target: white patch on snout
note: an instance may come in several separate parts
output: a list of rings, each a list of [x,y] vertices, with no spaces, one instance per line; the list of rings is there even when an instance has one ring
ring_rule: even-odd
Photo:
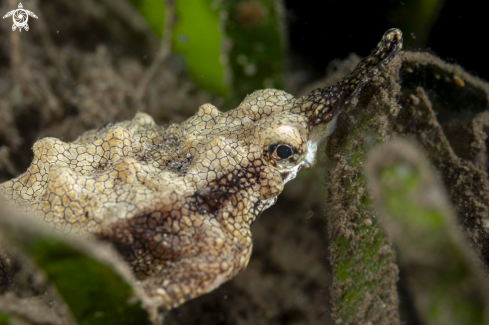
[[[306,156],[301,163],[293,167],[279,171],[282,173],[289,173],[283,181],[284,185],[291,180],[295,179],[298,171],[301,169],[306,169],[310,168],[314,166],[316,162],[316,157],[318,142],[308,141],[307,146],[307,152]],[[278,199],[278,196],[276,196],[263,201],[263,210],[267,209],[276,203]]]
[[[324,127],[310,139],[307,143],[307,152],[305,157],[302,162],[295,166],[279,171],[283,174],[288,173],[286,177],[283,181],[284,185],[288,182],[296,178],[297,172],[301,169],[309,169],[315,166],[317,157],[317,153],[318,145],[328,137],[334,130],[336,126],[336,117],[328,125]],[[266,209],[276,203],[278,196],[268,199],[264,203],[265,209]]]
[[[316,162],[316,158],[318,145],[318,142],[313,141],[309,140],[307,144],[307,152],[306,156],[301,163],[293,167],[286,169],[282,170],[281,173],[288,173],[287,177],[284,180],[284,184],[295,178],[296,178],[297,172],[301,169],[308,169],[314,166]]]
[[[328,137],[335,130],[336,126],[336,118],[334,118],[329,124],[315,131],[319,131],[311,135],[311,139],[307,143],[307,151],[306,156],[303,161],[299,164],[291,168],[280,171],[284,173],[289,173],[284,180],[284,184],[285,184],[296,177],[297,173],[300,169],[309,169],[315,166],[317,157],[317,151],[318,145]]]

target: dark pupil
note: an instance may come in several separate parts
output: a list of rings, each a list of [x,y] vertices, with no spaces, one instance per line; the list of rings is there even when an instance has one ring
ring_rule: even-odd
[[[290,147],[285,145],[281,145],[277,147],[276,152],[277,156],[281,158],[281,159],[285,159],[290,157],[292,155],[292,151]]]

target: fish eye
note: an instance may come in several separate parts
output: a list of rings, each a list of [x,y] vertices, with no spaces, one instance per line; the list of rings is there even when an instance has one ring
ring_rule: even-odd
[[[266,161],[271,165],[279,169],[284,169],[296,166],[304,159],[306,152],[306,132],[302,127],[293,125],[282,125],[271,132],[264,144],[264,156]]]
[[[287,159],[291,157],[292,155],[297,154],[297,149],[296,149],[291,145],[285,144],[282,144],[278,145],[270,145],[269,150],[270,156],[274,159],[278,161]]]

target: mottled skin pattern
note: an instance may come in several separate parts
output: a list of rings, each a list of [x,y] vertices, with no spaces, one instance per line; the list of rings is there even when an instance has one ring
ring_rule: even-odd
[[[245,98],[238,108],[223,113],[211,104],[202,104],[196,115],[179,125],[174,124],[165,129],[155,124],[150,116],[139,112],[133,119],[86,132],[70,144],[51,137],[35,142],[33,163],[24,174],[0,185],[0,195],[65,234],[79,234],[112,242],[131,266],[149,295],[158,300],[163,309],[170,309],[212,290],[233,277],[247,266],[252,248],[250,227],[263,210],[275,203],[286,182],[294,178],[298,170],[315,165],[317,144],[329,134],[332,122],[343,106],[356,96],[364,85],[384,68],[402,47],[402,35],[398,29],[388,30],[373,53],[362,61],[352,73],[334,86],[316,90],[305,96],[297,99],[281,90],[269,89],[256,91]]]

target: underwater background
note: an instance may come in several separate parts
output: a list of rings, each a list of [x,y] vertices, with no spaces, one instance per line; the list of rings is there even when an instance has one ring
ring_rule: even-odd
[[[29,19],[29,31],[12,31],[12,18],[0,20],[0,183],[18,176],[30,165],[34,141],[49,136],[72,142],[84,131],[131,118],[140,110],[152,115],[159,125],[182,122],[208,101],[222,110],[233,109],[252,90],[277,87],[298,96],[316,87],[332,84],[351,71],[359,60],[369,54],[387,29],[395,27],[403,31],[405,52],[388,71],[365,88],[357,105],[339,116],[337,130],[322,147],[317,168],[299,173],[298,178],[286,186],[276,205],[265,212],[252,227],[254,246],[250,264],[239,276],[214,291],[165,314],[164,324],[483,324],[487,319],[486,285],[489,256],[489,191],[486,142],[489,125],[489,70],[486,47],[486,12],[483,2],[447,0],[377,1],[219,0],[119,0],[49,1],[25,0],[22,5],[40,17]],[[127,302],[133,292],[131,283],[110,282],[110,290],[100,290],[109,279],[116,278],[117,267],[100,270],[89,261],[101,259],[97,254],[78,250],[75,244],[29,246],[27,238],[37,238],[36,230],[18,230],[17,245],[29,262],[21,259],[9,266],[9,281],[0,285],[0,324],[66,324],[140,324],[148,321],[143,307]],[[18,7],[18,1],[0,0],[1,15]],[[49,256],[78,256],[74,259],[58,260]],[[78,283],[73,269],[84,271]],[[0,227],[9,233],[11,225],[1,222]]]

